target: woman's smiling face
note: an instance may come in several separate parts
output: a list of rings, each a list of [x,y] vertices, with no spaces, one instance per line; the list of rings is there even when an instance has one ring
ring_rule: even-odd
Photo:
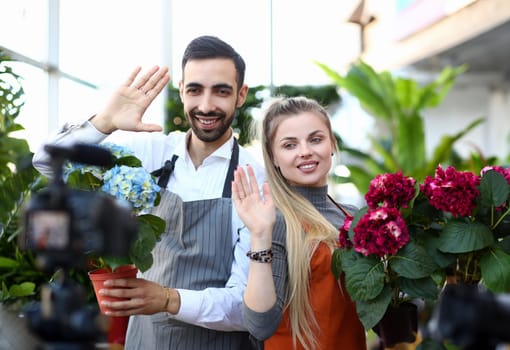
[[[326,185],[328,176],[332,163],[332,154],[334,150],[334,143],[330,136],[330,131],[323,117],[311,112],[304,112],[289,116],[283,116],[284,120],[280,122],[277,130],[272,141],[273,163],[279,167],[283,177],[287,180],[290,185],[318,187]]]

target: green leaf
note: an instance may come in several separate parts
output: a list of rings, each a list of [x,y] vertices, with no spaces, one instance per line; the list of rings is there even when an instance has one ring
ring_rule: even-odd
[[[373,299],[380,294],[384,286],[384,280],[385,276],[383,264],[381,260],[375,257],[366,257],[358,253],[351,249],[347,250],[340,250],[341,267],[345,274],[345,282],[347,290],[352,299],[366,301]]]
[[[11,269],[16,268],[19,264],[16,260],[5,257],[1,257],[0,255],[0,269]]]
[[[390,150],[385,148],[382,142],[374,137],[369,135],[368,138],[370,139],[372,148],[382,159],[385,167],[385,172],[394,172],[399,170],[400,166]],[[370,162],[373,162],[372,157],[370,157]],[[377,167],[380,168],[380,164],[377,164]]]
[[[390,268],[402,277],[414,279],[421,278],[428,276],[438,268],[438,267],[427,253],[424,247],[415,243],[415,241],[411,240],[393,256],[389,260],[389,264]]]
[[[434,174],[436,168],[438,164],[444,163],[449,157],[452,152],[454,143],[464,136],[480,124],[486,120],[483,118],[479,118],[470,123],[469,125],[457,133],[453,135],[447,135],[442,137],[440,143],[434,149],[432,158],[428,162],[420,179],[429,174]]]
[[[145,230],[144,232],[151,233],[149,234],[155,235],[156,239],[159,239],[161,235],[164,231],[166,226],[166,222],[161,217],[151,214],[144,214],[137,217],[138,221],[142,226],[141,230]],[[144,227],[144,225],[148,226],[150,227]]]
[[[66,182],[69,187],[84,190],[98,190],[102,185],[102,180],[101,180],[88,172],[84,174],[81,173],[80,170],[75,170],[69,174]]]
[[[365,215],[368,210],[368,207],[364,207],[360,209],[355,213],[350,226],[348,234],[349,239],[352,243],[355,234],[354,229],[357,225],[362,216]]]
[[[357,65],[353,65],[345,77],[343,77],[325,65],[317,62],[316,63],[335,83],[346,90],[352,95],[359,99],[361,106],[371,113],[388,120],[392,114],[386,105],[384,98],[380,97],[370,84],[370,80],[365,73],[369,67],[362,62]]]
[[[472,222],[468,223],[456,220],[452,220],[446,224],[439,236],[439,250],[450,253],[464,253],[479,250],[488,247],[494,243],[494,239],[491,230],[485,225],[479,222]]]
[[[139,225],[138,230],[138,234],[131,247],[130,253],[130,257],[133,262],[141,272],[144,272],[152,266],[153,260],[152,251],[165,228],[166,222],[159,217],[151,214],[138,216],[138,221]]]
[[[332,267],[331,265],[333,275],[337,278],[340,278],[342,271],[341,254],[341,250],[339,249],[335,249],[332,255]]]
[[[9,293],[11,297],[20,297],[29,296],[33,294],[34,294],[35,288],[36,287],[35,283],[31,282],[23,282],[23,283],[16,285],[12,285],[9,289]]]
[[[104,263],[104,268],[109,268],[113,271],[119,267],[122,266],[128,265],[133,263],[132,259],[127,257],[113,256],[103,256],[102,259]]]
[[[481,272],[484,284],[487,288],[496,293],[510,292],[510,255],[506,253],[500,248],[495,247],[489,249],[481,256],[480,263]]]
[[[392,296],[392,292],[391,288],[387,285],[385,285],[381,293],[374,299],[366,301],[356,301],[356,308],[358,316],[361,322],[366,330],[372,329],[383,317],[387,309],[390,304]]]
[[[141,160],[134,156],[127,156],[120,158],[116,159],[115,164],[121,166],[119,165],[123,165],[131,167],[142,167],[142,163]]]
[[[450,90],[456,80],[457,76],[465,72],[469,67],[465,64],[455,67],[446,67],[441,71],[440,76],[436,80],[429,84],[425,87],[424,91],[427,92],[428,97],[424,99],[423,104],[424,107],[434,107],[438,105],[443,101],[445,96]]]
[[[438,266],[440,268],[445,268],[453,263],[456,259],[455,254],[441,252],[439,249],[440,242],[439,237],[432,234],[426,234],[426,238],[423,240],[423,244],[428,254]]]
[[[400,114],[406,114],[413,113],[415,107],[419,99],[421,89],[417,81],[411,79],[405,78],[396,78],[395,83],[395,93],[399,106]]]
[[[498,242],[498,244],[502,250],[508,254],[510,254],[510,236],[506,236],[506,237],[502,239],[502,240]]]
[[[396,149],[392,152],[396,155],[401,170],[406,174],[410,174],[414,175],[418,169],[422,168],[426,162],[425,135],[423,121],[422,117],[418,114],[410,115],[403,115],[399,114],[394,143]]]
[[[510,186],[503,175],[494,170],[487,170],[483,175],[481,179],[479,188],[480,190],[480,205],[487,207],[498,207],[502,205],[507,199],[509,194],[509,190]]]
[[[431,277],[424,277],[426,278],[415,279],[399,278],[397,282],[401,290],[413,298],[421,298],[427,300],[436,300],[439,294],[439,290],[438,286]]]

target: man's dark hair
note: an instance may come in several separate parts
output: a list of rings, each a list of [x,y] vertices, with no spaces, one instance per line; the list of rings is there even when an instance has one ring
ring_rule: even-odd
[[[229,44],[214,36],[201,36],[192,40],[188,45],[184,52],[182,60],[182,69],[184,75],[184,67],[188,61],[198,59],[205,59],[224,58],[231,59],[234,63],[236,70],[238,89],[240,89],[244,83],[245,69],[245,63],[243,59]]]

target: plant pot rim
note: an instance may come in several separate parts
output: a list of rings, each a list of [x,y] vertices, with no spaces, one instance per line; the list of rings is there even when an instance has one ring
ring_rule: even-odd
[[[89,271],[88,274],[90,279],[95,280],[100,279],[107,279],[114,275],[123,274],[130,275],[134,274],[135,276],[138,271],[138,270],[135,265],[124,265],[118,267],[114,270],[113,271],[109,268],[101,268]]]

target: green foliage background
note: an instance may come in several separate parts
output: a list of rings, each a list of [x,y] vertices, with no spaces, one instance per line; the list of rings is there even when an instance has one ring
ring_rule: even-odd
[[[20,217],[23,204],[28,198],[40,179],[39,173],[33,168],[31,161],[33,155],[26,140],[12,137],[11,133],[24,129],[16,120],[24,103],[24,92],[21,82],[21,77],[15,73],[8,64],[12,60],[0,51],[0,302],[7,303],[14,302],[19,299],[35,297],[37,286],[47,281],[49,277],[36,268],[33,254],[27,251],[23,251],[18,247],[17,238],[21,229]]]
[[[414,79],[394,76],[388,71],[377,72],[369,65],[360,60],[352,65],[346,74],[342,75],[321,62],[315,62],[331,79],[339,87],[358,99],[363,109],[385,126],[387,133],[381,133],[379,129],[367,135],[372,148],[367,152],[352,148],[339,140],[339,149],[349,155],[352,163],[346,164],[351,174],[345,177],[336,176],[335,180],[341,183],[353,182],[361,193],[366,193],[370,180],[378,174],[401,171],[406,175],[421,181],[428,175],[433,175],[438,164],[455,166],[459,170],[468,170],[479,172],[483,166],[492,164],[497,160],[493,157],[488,159],[479,154],[472,154],[471,159],[463,159],[454,151],[454,144],[465,135],[486,120],[483,116],[464,126],[460,125],[458,131],[450,135],[444,134],[434,149],[431,156],[427,155],[425,139],[424,110],[436,107],[441,103],[454,84],[457,77],[469,68],[465,65],[454,67],[445,67],[434,81],[422,86]]]

